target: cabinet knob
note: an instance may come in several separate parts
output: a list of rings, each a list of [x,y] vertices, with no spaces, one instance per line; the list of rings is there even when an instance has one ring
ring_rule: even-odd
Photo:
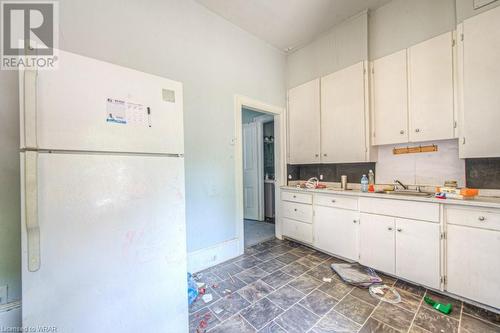
[[[415,132],[419,133],[421,131],[419,130],[421,129],[417,128],[416,127]]]
[[[478,220],[482,222],[486,220],[487,219],[483,216],[479,216],[478,219]]]
[[[296,198],[296,195],[293,195],[293,198]]]
[[[334,199],[332,199],[331,202],[334,203],[337,201]]]
[[[386,228],[390,231],[392,231],[394,229],[391,227]]]
[[[353,220],[353,223],[356,224],[357,222],[357,220]]]
[[[326,152],[325,154],[323,154],[324,157],[328,157],[327,156]]]
[[[402,232],[402,229],[400,228],[397,229],[398,232]]]
[[[315,157],[319,157],[319,154],[315,154]]]
[[[294,211],[297,212],[297,208],[295,208]]]
[[[404,130],[400,130],[400,134],[404,134],[406,132]]]

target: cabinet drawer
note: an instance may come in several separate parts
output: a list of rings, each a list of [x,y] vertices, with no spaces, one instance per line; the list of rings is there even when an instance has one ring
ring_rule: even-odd
[[[360,211],[366,213],[392,216],[411,219],[435,222],[439,222],[439,204],[435,203],[419,202],[414,202],[407,200],[379,199],[381,198],[360,198]]]
[[[500,231],[500,211],[494,211],[476,208],[448,207],[450,208],[446,208],[446,217],[447,223],[472,227],[488,229]]]
[[[315,195],[315,204],[324,206],[354,210],[358,210],[358,199],[354,197],[326,195]]]
[[[281,200],[307,204],[312,204],[312,194],[308,193],[304,193],[290,192],[283,191],[282,194]]]
[[[283,201],[282,203],[283,213],[282,211],[284,217],[300,221],[307,223],[312,223],[312,219],[313,213],[312,205]]]
[[[285,218],[283,218],[283,235],[294,239],[303,242],[307,243],[312,244],[313,240],[313,235],[312,226],[313,225]]]

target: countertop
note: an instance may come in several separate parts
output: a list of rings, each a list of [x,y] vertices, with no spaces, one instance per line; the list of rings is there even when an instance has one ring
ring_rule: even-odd
[[[422,197],[398,194],[397,195],[380,193],[362,192],[358,190],[343,190],[339,188],[314,189],[298,188],[295,186],[281,186],[280,188],[284,190],[325,194],[339,195],[363,197],[388,199],[395,200],[401,200],[423,202],[428,202],[441,204],[456,205],[492,208],[496,208],[500,209],[500,197],[493,197],[479,196],[474,199],[470,200],[446,199],[440,199],[433,197]]]

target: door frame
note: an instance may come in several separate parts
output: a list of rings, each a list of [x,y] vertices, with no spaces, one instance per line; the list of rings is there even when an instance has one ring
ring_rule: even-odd
[[[234,150],[235,172],[235,194],[236,204],[235,217],[237,230],[238,248],[238,255],[244,254],[244,213],[243,190],[243,166],[242,125],[242,112],[244,108],[267,114],[274,116],[275,157],[275,205],[276,209],[275,224],[275,233],[277,238],[282,239],[282,228],[280,220],[280,211],[279,209],[280,195],[279,187],[286,184],[286,156],[285,147],[286,129],[285,108],[275,106],[241,95],[234,95],[234,104],[235,136],[233,140]]]
[[[265,220],[265,216],[264,212],[265,208],[264,197],[264,154],[263,125],[268,122],[274,121],[274,114],[268,114],[256,117],[252,121],[257,123],[257,132],[258,136],[257,138],[258,166],[258,174],[259,180],[257,190],[258,188],[258,198],[259,212],[258,216],[260,221]]]

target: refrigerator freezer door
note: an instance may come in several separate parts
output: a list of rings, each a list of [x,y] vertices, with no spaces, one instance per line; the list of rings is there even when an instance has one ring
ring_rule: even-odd
[[[156,156],[51,153],[39,153],[37,178],[38,190],[38,221],[40,236],[40,268],[34,272],[28,270],[26,214],[22,214],[22,265],[23,327],[55,326],[61,332],[185,332],[188,326],[186,267],[184,184],[183,158]],[[21,162],[23,187],[26,180],[24,175],[25,159],[22,155]],[[23,192],[22,205],[29,205]]]
[[[28,148],[46,150],[134,152],[183,154],[183,100],[181,83],[153,75],[70,53],[60,51],[56,70],[39,70],[35,75],[29,71],[20,70],[21,140],[21,148]]]

